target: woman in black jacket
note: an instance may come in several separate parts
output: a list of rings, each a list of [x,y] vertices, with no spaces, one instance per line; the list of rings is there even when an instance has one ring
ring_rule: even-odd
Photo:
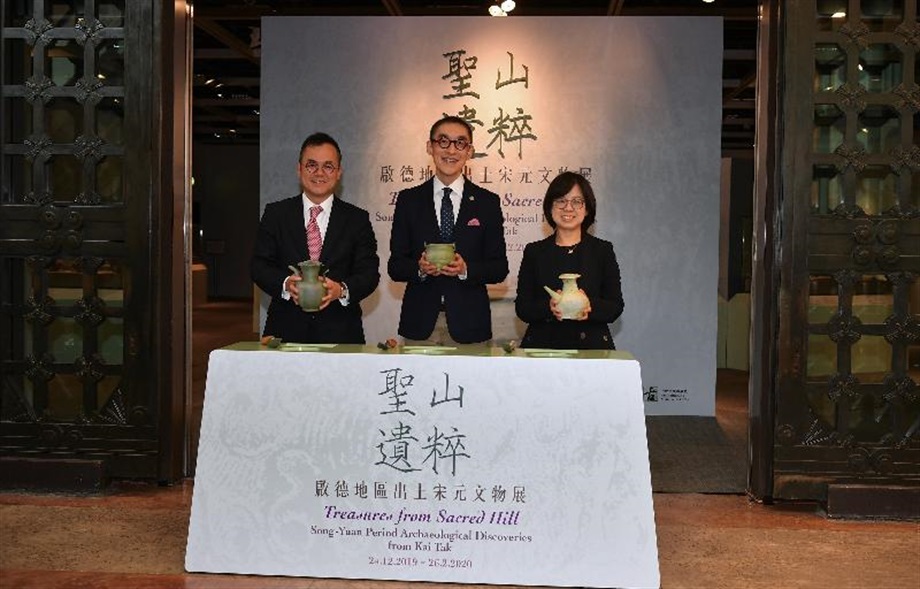
[[[550,183],[543,204],[545,218],[554,231],[548,238],[527,244],[525,248],[519,272],[515,306],[517,316],[528,325],[520,347],[562,349],[616,349],[608,325],[620,317],[624,308],[618,263],[611,243],[588,234],[587,230],[594,223],[596,215],[596,200],[590,184],[582,175],[564,171]],[[561,292],[562,282],[559,276],[568,273],[579,274],[578,285],[588,299],[588,306],[577,319],[563,319],[555,300],[544,290],[544,285]]]

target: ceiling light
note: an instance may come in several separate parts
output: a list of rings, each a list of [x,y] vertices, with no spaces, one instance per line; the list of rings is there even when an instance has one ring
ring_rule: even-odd
[[[710,3],[714,2],[714,0],[703,0],[704,3]]]
[[[844,11],[837,11],[831,15],[831,18],[838,18],[836,19],[845,18],[846,16],[846,12]]]
[[[499,5],[493,5],[489,7],[489,14],[494,17],[506,15]]]
[[[507,14],[514,10],[516,4],[514,0],[503,0],[500,5],[501,10]]]

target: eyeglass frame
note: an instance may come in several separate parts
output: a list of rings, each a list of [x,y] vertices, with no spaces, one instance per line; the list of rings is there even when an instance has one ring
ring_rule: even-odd
[[[583,198],[570,199],[560,198],[552,201],[552,207],[558,210],[565,210],[569,206],[576,211],[585,209],[586,204],[586,200]]]
[[[321,169],[328,174],[334,174],[341,167],[328,161],[321,164],[313,160],[309,160],[301,165],[309,174],[315,174]]]
[[[430,142],[437,145],[442,149],[447,150],[452,145],[459,151],[463,151],[472,146],[472,141],[464,136],[453,140],[443,135],[437,138],[431,138]],[[459,145],[461,141],[465,144],[463,146]]]

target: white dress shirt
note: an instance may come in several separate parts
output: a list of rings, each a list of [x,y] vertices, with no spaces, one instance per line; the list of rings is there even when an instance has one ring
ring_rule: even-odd
[[[320,206],[323,210],[316,216],[316,220],[324,245],[332,208],[334,205],[334,194],[332,194],[323,201],[319,203],[314,203],[307,198],[306,194],[302,194],[302,198],[304,221],[304,238],[306,241],[306,231],[309,224],[310,216],[310,209],[314,206]],[[349,293],[345,284],[341,283],[343,287],[343,296],[338,300],[343,306],[347,306],[349,302]],[[290,292],[286,288],[288,278],[282,283],[282,298],[286,300],[291,298]]]

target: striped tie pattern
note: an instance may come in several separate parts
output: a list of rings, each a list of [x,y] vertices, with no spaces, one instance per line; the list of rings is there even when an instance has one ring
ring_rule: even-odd
[[[306,230],[309,258],[315,261],[319,261],[322,248],[322,236],[318,224],[316,220],[318,216],[322,211],[322,206],[313,206],[309,209],[310,217]]]
[[[453,231],[455,219],[452,203],[450,198],[451,188],[445,187],[443,190],[443,196],[441,206],[441,220],[440,225],[441,241],[444,243],[449,243],[453,241]]]

